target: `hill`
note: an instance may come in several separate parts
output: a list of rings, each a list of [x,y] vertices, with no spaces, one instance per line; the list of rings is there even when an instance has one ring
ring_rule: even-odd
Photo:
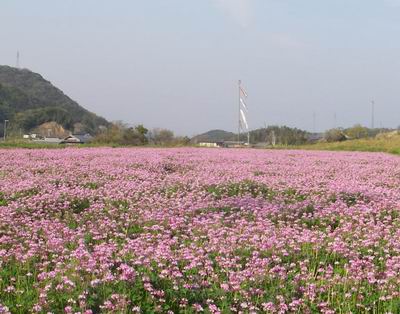
[[[49,122],[54,122],[60,125],[64,129],[72,131],[77,128],[82,132],[97,133],[101,126],[108,126],[109,122],[105,119],[85,109],[66,95],[59,89],[46,80],[39,74],[26,69],[19,69],[7,66],[0,66],[0,135],[2,135],[3,129],[3,120],[9,120],[10,131],[22,131],[27,132],[39,127],[43,124]]]
[[[231,141],[236,140],[236,136],[237,137],[234,133],[225,131],[223,130],[210,130],[210,131],[203,133],[192,138],[191,140],[193,143],[206,142],[214,142],[227,141]]]

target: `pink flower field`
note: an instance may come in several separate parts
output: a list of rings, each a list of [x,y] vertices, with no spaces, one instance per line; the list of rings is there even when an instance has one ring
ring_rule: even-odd
[[[345,153],[323,152],[207,149],[152,149],[72,148],[48,150],[2,150],[0,154],[0,313],[273,313],[398,313],[400,308],[400,158],[380,153]]]

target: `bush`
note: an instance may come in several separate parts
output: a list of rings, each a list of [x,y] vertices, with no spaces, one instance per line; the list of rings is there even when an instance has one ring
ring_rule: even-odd
[[[347,140],[345,135],[341,129],[332,129],[327,131],[326,131],[324,135],[324,139],[328,142],[339,142]]]
[[[361,126],[363,125],[357,124],[352,127],[345,130],[345,133],[352,139],[357,139],[366,138],[369,136],[369,132],[368,128]]]

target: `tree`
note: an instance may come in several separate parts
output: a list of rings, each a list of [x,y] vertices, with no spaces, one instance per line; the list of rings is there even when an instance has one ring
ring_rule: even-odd
[[[174,139],[174,134],[171,130],[165,129],[153,129],[151,136],[151,138],[154,144],[159,145],[167,145],[172,143]]]
[[[147,144],[148,141],[146,135],[149,131],[143,125],[139,125],[135,127],[129,127],[121,121],[115,122],[108,128],[96,136],[94,142],[102,144],[128,145],[137,146]]]
[[[327,142],[336,142],[345,141],[346,139],[346,137],[342,130],[340,129],[334,128],[336,129],[331,129],[325,132],[324,137]]]
[[[141,124],[140,124],[135,127],[135,130],[137,133],[139,135],[141,144],[147,144],[148,142],[148,140],[146,136],[148,133],[148,129],[146,128]]]
[[[137,132],[136,131],[134,128],[128,128],[124,130],[123,129],[122,140],[119,144],[126,145],[131,145],[138,146],[143,144],[142,137],[142,135]]]
[[[189,137],[185,136],[181,137],[183,136],[177,136],[179,137],[175,137],[173,141],[173,145],[176,146],[185,146],[189,145],[191,140],[190,139]]]
[[[104,144],[119,144],[122,142],[123,134],[123,130],[126,129],[126,125],[119,121],[115,122],[114,122],[107,128],[100,133],[96,135],[95,139],[94,137],[94,142]]]
[[[348,129],[345,130],[345,132],[350,138],[354,139],[367,138],[369,134],[368,129],[368,128],[361,126],[363,125],[357,124],[352,127]]]
[[[266,128],[261,128],[250,132],[250,139],[252,143],[257,143],[261,142],[268,143],[274,143],[278,145],[298,145],[306,143],[307,139],[307,132],[294,128],[283,126],[269,126]],[[244,137],[240,140],[247,140],[247,134],[244,134]]]

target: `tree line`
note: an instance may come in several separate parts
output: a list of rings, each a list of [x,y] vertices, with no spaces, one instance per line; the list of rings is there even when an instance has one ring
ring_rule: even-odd
[[[114,122],[107,128],[97,134],[94,139],[93,143],[101,144],[135,146],[149,145],[166,146],[181,146],[188,145],[191,140],[187,137],[175,136],[174,132],[170,130],[161,128],[157,128],[150,130],[145,127],[141,124],[131,127],[121,122]]]
[[[324,140],[328,142],[338,142],[347,140],[356,139],[373,138],[379,134],[394,131],[393,129],[385,128],[368,128],[359,124],[357,124],[352,127],[348,128],[335,128],[328,130],[324,133]]]

